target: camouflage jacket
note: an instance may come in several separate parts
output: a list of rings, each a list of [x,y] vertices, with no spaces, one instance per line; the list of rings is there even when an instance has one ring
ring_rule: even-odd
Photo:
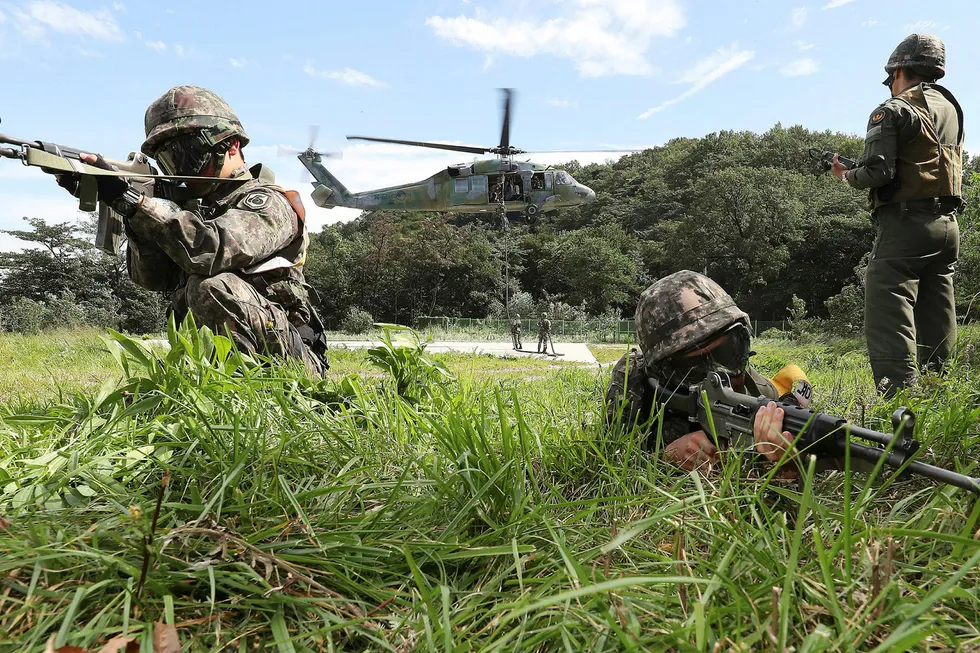
[[[234,272],[253,285],[264,296],[282,306],[295,326],[306,324],[310,318],[310,306],[302,266],[305,259],[307,236],[301,203],[298,213],[283,191],[274,185],[274,175],[260,164],[248,169],[244,166],[232,175],[243,180],[241,184],[225,183],[214,193],[203,199],[177,204],[164,200],[147,200],[136,214],[126,222],[129,243],[127,255],[129,274],[136,283],[151,290],[171,292],[175,311],[182,317],[183,289],[190,275],[212,276],[226,272]]]
[[[606,415],[607,423],[612,423],[618,415],[624,398],[627,402],[622,408],[621,422],[627,428],[648,422],[653,411],[653,392],[647,381],[648,377],[644,366],[642,353],[634,348],[619,360],[612,370],[610,382],[606,395]],[[650,449],[656,448],[658,431],[660,435],[660,444],[661,448],[688,433],[699,430],[700,426],[689,421],[688,416],[666,411],[662,426],[652,423],[647,444]],[[745,386],[738,391],[755,396],[766,396],[775,400],[779,395],[773,383],[757,372],[750,365],[745,376]]]

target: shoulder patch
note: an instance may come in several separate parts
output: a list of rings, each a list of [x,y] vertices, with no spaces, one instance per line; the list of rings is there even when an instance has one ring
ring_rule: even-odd
[[[870,124],[875,125],[881,122],[885,118],[886,113],[883,109],[879,109],[873,113],[870,119]]]
[[[263,208],[270,202],[270,194],[263,192],[252,192],[245,197],[241,202],[243,206],[253,210],[258,210]]]

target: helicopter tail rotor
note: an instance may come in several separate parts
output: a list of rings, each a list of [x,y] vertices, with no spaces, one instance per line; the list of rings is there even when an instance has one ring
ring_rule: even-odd
[[[315,157],[326,158],[337,158],[339,159],[343,157],[342,151],[316,151],[315,144],[320,129],[318,125],[309,125],[309,144],[307,149],[303,150],[287,147],[279,146],[277,149],[278,156],[295,156],[304,155],[311,159]],[[313,177],[308,170],[304,167],[301,179],[304,183],[312,181]]]

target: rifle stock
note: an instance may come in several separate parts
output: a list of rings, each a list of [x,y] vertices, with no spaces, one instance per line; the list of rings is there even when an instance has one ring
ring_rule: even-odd
[[[844,418],[799,407],[794,404],[777,402],[784,412],[783,428],[795,437],[797,451],[821,458],[841,458],[849,451],[850,456],[873,463],[883,459],[885,465],[980,494],[980,480],[912,459],[921,446],[913,437],[915,416],[908,408],[900,407],[892,416],[893,433],[879,432],[849,424]],[[717,439],[725,439],[732,448],[749,449],[754,446],[753,425],[757,411],[772,400],[765,397],[756,397],[736,392],[716,373],[711,373],[702,384],[672,388],[660,385],[655,378],[648,381],[654,393],[654,403],[687,416],[690,421]],[[853,442],[853,438],[868,441],[871,445]]]

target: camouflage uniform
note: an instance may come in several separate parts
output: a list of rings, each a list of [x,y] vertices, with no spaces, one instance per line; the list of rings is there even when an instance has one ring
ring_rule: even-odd
[[[700,343],[711,341],[712,337],[739,322],[748,325],[748,316],[736,306],[733,299],[717,284],[705,276],[684,269],[658,281],[642,292],[635,314],[637,340],[643,351],[632,350],[621,358],[614,366],[606,396],[606,416],[609,424],[619,420],[628,427],[646,423],[653,413],[653,392],[647,381],[651,377],[665,380],[661,364],[672,356]],[[667,411],[661,426],[661,447],[687,434],[701,428],[698,424],[690,422],[687,415],[680,415]],[[773,383],[747,366],[742,385],[734,389],[756,396],[766,396],[775,400],[781,397]],[[656,428],[650,432],[651,447],[656,445]]]
[[[956,214],[960,206],[962,167],[963,111],[949,90],[935,83],[925,82],[907,88],[874,109],[869,120],[864,152],[855,169],[845,172],[845,181],[855,188],[868,190],[877,232],[866,279],[866,332],[870,359],[876,383],[890,392],[907,385],[914,377],[916,364],[941,366],[950,355],[957,327],[953,292],[953,266],[958,257],[959,237]],[[898,69],[905,69],[921,79],[935,80],[944,76],[945,50],[942,41],[933,36],[913,34],[903,40],[892,54],[885,68],[890,76]]]
[[[538,353],[548,353],[548,346],[551,340],[551,323],[546,313],[542,313],[538,325],[538,342],[537,349]]]
[[[510,326],[513,344],[513,348],[516,350],[522,349],[522,326],[520,316],[519,314],[515,314],[514,318],[511,322]]]
[[[128,265],[132,280],[149,289],[172,292],[172,308],[180,320],[191,310],[198,322],[223,335],[227,328],[238,347],[244,351],[301,359],[312,375],[321,376],[326,368],[325,361],[311,350],[309,343],[315,339],[311,323],[320,327],[309,298],[302,269],[308,241],[303,208],[297,193],[276,187],[272,173],[258,164],[250,169],[243,165],[231,175],[241,183],[215,183],[203,198],[177,202],[146,198],[126,223],[129,238]],[[204,129],[208,137],[219,142],[234,134],[244,146],[249,141],[229,106],[211,92],[196,87],[180,86],[170,90],[148,108],[146,118],[147,139],[142,149],[146,155],[157,157],[170,138]]]

